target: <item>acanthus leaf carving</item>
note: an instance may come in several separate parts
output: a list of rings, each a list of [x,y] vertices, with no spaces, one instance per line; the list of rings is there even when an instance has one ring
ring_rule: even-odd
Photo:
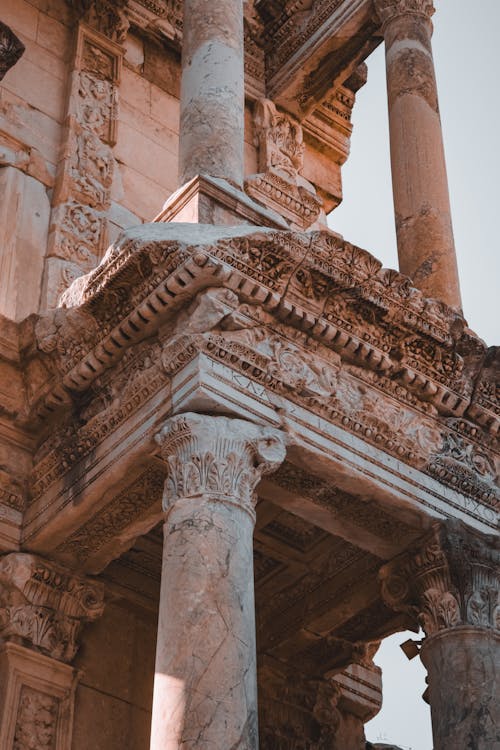
[[[285,438],[277,429],[261,427],[242,420],[187,413],[170,419],[155,438],[159,454],[168,466],[164,494],[164,509],[167,513],[171,505],[183,498],[205,496],[238,505],[253,516],[254,491],[262,475],[275,470],[285,458]]]
[[[380,575],[383,599],[392,609],[410,614],[416,623],[422,627],[427,637],[448,629],[463,625],[499,630],[498,608],[500,593],[500,542],[497,537],[480,535],[467,528],[462,522],[450,520],[441,524],[436,524],[424,540],[407,552],[381,568]]]
[[[72,660],[78,648],[77,638],[83,622],[94,620],[102,614],[104,591],[101,584],[67,572],[64,568],[27,553],[9,553],[0,559],[0,582],[2,586],[0,597],[0,634],[3,639],[21,639],[34,649],[66,663]]]

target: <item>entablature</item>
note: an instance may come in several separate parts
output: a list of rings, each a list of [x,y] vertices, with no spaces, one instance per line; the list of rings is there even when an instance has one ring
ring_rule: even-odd
[[[23,542],[42,554],[80,554],[79,564],[95,572],[121,550],[139,533],[155,524],[161,515],[161,488],[166,469],[154,438],[169,415],[189,411],[226,414],[279,428],[287,434],[290,471],[304,477],[293,491],[281,471],[261,485],[264,496],[304,517],[313,517],[318,528],[340,535],[385,560],[398,553],[434,519],[455,516],[483,531],[496,526],[500,494],[497,485],[499,408],[494,383],[498,366],[496,349],[489,349],[468,330],[460,314],[435,300],[425,299],[404,275],[384,269],[372,255],[328,232],[299,233],[246,227],[224,228],[200,225],[158,224],[128,230],[109,250],[101,266],[75,282],[62,299],[61,307],[32,323],[33,341],[23,351],[31,397],[31,413],[24,418],[41,440],[30,485],[30,500],[24,523]],[[156,490],[143,492],[141,483],[152,482]]]

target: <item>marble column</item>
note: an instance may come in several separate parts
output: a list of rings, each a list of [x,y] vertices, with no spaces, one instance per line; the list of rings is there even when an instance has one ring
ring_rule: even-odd
[[[98,618],[103,610],[103,588],[101,584],[73,574],[60,567],[37,556],[25,553],[10,553],[0,559],[0,747],[4,750],[70,750],[72,743],[72,724],[74,697],[79,674],[70,664],[78,649],[78,637],[83,623]]]
[[[277,430],[257,426],[241,420],[192,414],[186,414],[170,419],[158,436],[159,454],[167,464],[169,470],[164,493],[164,546],[151,736],[151,750],[200,749],[207,750],[258,749],[258,737],[253,559],[254,490],[261,476],[277,468],[285,456],[285,442]]]
[[[184,0],[184,15],[182,61],[179,149],[179,168],[181,185],[200,174],[204,174],[225,179],[239,187],[243,184],[244,109],[243,0]]]
[[[434,11],[432,0],[375,0],[375,6],[381,21],[385,42],[393,193],[400,271],[412,278],[414,282],[427,296],[437,298],[456,308],[462,308],[451,217],[448,186],[431,43],[432,28],[431,17]]]
[[[448,750],[452,748],[467,748],[471,750],[491,750],[500,746],[500,607],[500,538],[481,535],[468,529],[461,522],[451,522],[435,527],[421,544],[385,566],[381,571],[383,596],[387,604],[414,617],[426,635],[420,654],[427,671],[435,750]]]

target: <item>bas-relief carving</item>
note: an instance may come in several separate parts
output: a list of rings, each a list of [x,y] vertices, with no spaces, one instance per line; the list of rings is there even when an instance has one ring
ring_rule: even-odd
[[[54,227],[49,240],[49,256],[61,259],[60,270],[53,271],[57,278],[47,280],[47,305],[52,305],[76,277],[95,267],[104,250],[107,240],[107,227],[106,212],[110,206],[111,188],[115,166],[112,147],[116,141],[118,90],[122,49],[110,41],[108,26],[113,13],[123,13],[119,8],[112,9],[109,2],[96,2],[89,8],[99,33],[82,24],[78,25],[74,71],[72,75],[68,109],[68,131],[62,159],[59,165],[53,201],[52,223]],[[95,13],[101,14],[102,23],[96,23]]]
[[[287,114],[279,112],[271,100],[262,99],[256,102],[254,114],[255,144],[259,150],[259,174],[248,177],[245,181],[245,190],[252,198],[275,210],[285,218],[301,228],[307,228],[317,220],[322,208],[322,201],[315,193],[313,186],[300,176],[302,172],[305,146],[303,140],[302,126]]]
[[[11,67],[15,65],[25,51],[25,46],[7,25],[0,21],[0,82]]]
[[[21,689],[14,736],[13,750],[55,750],[57,723],[59,708],[59,700],[53,696],[23,684]]]
[[[36,650],[64,662],[71,661],[78,648],[77,639],[82,623],[96,619],[103,612],[103,590],[102,585],[68,573],[59,566],[27,553],[10,553],[0,559],[0,581],[2,585],[0,596],[0,634],[3,640],[20,639]]]
[[[436,525],[423,542],[381,569],[382,594],[386,603],[395,610],[406,612],[423,628],[427,636],[431,636],[443,630],[463,625],[487,628],[500,631],[500,543],[497,537],[477,534],[458,521],[448,521],[442,525]]]

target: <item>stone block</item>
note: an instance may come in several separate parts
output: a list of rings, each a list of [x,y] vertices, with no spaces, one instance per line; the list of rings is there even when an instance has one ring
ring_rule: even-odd
[[[130,69],[125,66],[122,70],[120,89],[120,100],[122,104],[126,103],[138,110],[144,116],[149,116],[151,107],[151,84],[136,72]]]
[[[25,41],[25,39],[36,40],[37,31],[39,16],[38,10],[30,3],[25,0],[2,0],[1,9],[1,21],[6,24]]]
[[[150,221],[158,214],[169,195],[174,191],[177,182],[176,173],[168,175],[168,185],[161,185],[142,174],[128,165],[122,164],[120,170],[122,176],[124,191],[124,197],[121,203],[123,207],[135,213],[143,221]]]
[[[3,199],[0,203],[0,313],[18,322],[31,313],[37,311],[40,297],[44,256],[47,239],[50,214],[50,204],[45,187],[40,182],[12,167],[0,168],[0,189]]]
[[[39,19],[36,38],[37,44],[56,55],[64,61],[68,61],[71,53],[72,32],[66,26],[57,20],[41,12]]]
[[[179,133],[180,104],[179,99],[155,86],[152,86],[151,109],[151,117],[158,122],[161,123],[174,133]]]
[[[167,189],[171,189],[176,186],[173,182],[177,174],[177,151],[169,151],[165,146],[151,140],[138,130],[133,128],[123,122],[120,127],[120,136],[115,149],[115,155],[118,161],[132,167],[146,176],[151,180]],[[173,149],[175,141],[172,134],[171,146]]]
[[[27,57],[23,56],[19,62],[10,70],[3,83],[5,88],[18,96],[31,107],[37,109],[58,122],[62,122],[64,116],[65,88],[61,86],[59,77],[42,68]]]

